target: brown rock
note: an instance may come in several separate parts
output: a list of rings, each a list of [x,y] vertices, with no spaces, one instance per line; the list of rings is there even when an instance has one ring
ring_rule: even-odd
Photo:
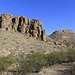
[[[17,31],[18,26],[19,24],[19,20],[20,16],[15,17],[17,16],[15,16],[13,27],[13,30]]]
[[[75,33],[74,33],[70,30],[62,30],[58,31],[52,32],[54,33],[49,36],[49,37],[58,42],[59,42],[60,45],[66,45],[68,47],[73,47],[75,44],[74,39],[75,41]]]
[[[39,25],[38,29],[39,37],[41,34],[41,27]]]
[[[46,37],[47,37],[45,34],[45,30],[43,30],[43,41],[46,41]]]
[[[28,19],[28,25],[30,25],[31,21],[32,20]]]
[[[61,30],[53,32],[55,33],[56,32],[60,32],[69,33],[73,33],[72,30]]]
[[[38,23],[36,23],[38,22],[34,23],[33,27],[34,25],[33,29],[36,30],[38,27]]]
[[[25,16],[24,19],[25,24],[28,24],[28,20]]]
[[[42,23],[43,22],[39,21],[40,25],[42,25]]]
[[[2,14],[1,17],[1,23],[0,27],[3,29],[7,29],[9,25],[11,26],[13,26],[9,24],[12,24],[12,19],[14,18],[13,15],[9,14],[5,13],[7,14]]]
[[[21,33],[25,33],[25,25],[24,23],[21,27]]]
[[[33,19],[31,22],[32,27],[33,25],[33,31],[32,29],[33,33],[32,35],[34,36],[32,37],[35,37],[41,40],[41,39],[46,41],[45,31],[43,27],[41,22],[39,20]]]
[[[33,30],[33,37],[35,37],[36,39],[37,35],[36,30]]]
[[[0,29],[1,27],[1,20],[2,22],[1,18],[1,14],[0,17]]]
[[[26,32],[29,33],[29,29],[28,27]]]
[[[24,23],[23,19],[23,15],[22,17],[21,15],[19,25],[18,24],[19,29],[18,27],[19,31],[19,32],[23,32]]]
[[[15,19],[12,15],[8,14],[2,14],[0,17],[0,28],[10,30],[14,29],[12,30],[17,31],[18,31],[22,33],[27,33],[27,36],[31,36],[38,39],[46,41],[45,31],[42,25],[41,21],[40,21],[36,19],[30,20],[32,19],[28,19],[24,16],[19,17],[21,16],[15,16]]]
[[[21,16],[21,25],[23,25],[24,21],[23,20],[23,16]]]

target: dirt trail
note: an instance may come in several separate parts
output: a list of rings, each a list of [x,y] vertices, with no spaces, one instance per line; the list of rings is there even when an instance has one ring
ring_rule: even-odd
[[[51,67],[43,68],[42,68],[40,72],[36,74],[37,73],[33,74],[27,74],[30,75],[71,75],[70,71],[70,67],[71,67],[70,63],[62,63],[64,64],[55,65]]]

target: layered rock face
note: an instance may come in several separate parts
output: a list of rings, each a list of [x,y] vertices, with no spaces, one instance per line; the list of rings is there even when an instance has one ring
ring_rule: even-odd
[[[46,41],[46,38],[45,31],[41,22],[42,21],[40,21],[36,19],[30,20],[32,19],[28,19],[24,16],[15,16],[15,19],[13,15],[9,14],[2,14],[0,17],[0,28],[8,30],[18,31],[22,33],[26,33],[28,35],[26,36],[35,37],[33,38],[41,40]]]

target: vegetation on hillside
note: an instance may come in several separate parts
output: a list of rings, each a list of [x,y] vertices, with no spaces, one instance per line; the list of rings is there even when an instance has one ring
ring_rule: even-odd
[[[71,62],[75,61],[75,50],[72,50],[71,48],[71,50],[64,52],[63,51],[59,52],[52,52],[48,54],[37,53],[31,52],[33,53],[26,55],[28,56],[24,56],[22,53],[19,58],[14,59],[9,57],[10,56],[6,57],[0,58],[0,75],[4,73],[5,71],[6,73],[6,75],[10,75],[8,74],[11,73],[11,75],[22,75],[28,73],[32,73],[37,72],[35,73],[39,72],[42,67],[46,66],[50,66],[57,63],[59,64],[65,62]],[[75,64],[72,68],[72,71],[71,71],[73,75],[75,75]]]

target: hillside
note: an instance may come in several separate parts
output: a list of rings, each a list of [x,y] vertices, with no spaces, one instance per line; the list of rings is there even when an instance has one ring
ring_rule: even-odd
[[[32,36],[32,38],[27,36],[27,35],[19,33],[19,32],[10,31],[0,30],[0,56],[6,56],[12,53],[18,55],[18,53],[22,53],[21,52],[25,54],[27,54],[31,52],[31,51],[38,52],[47,53],[55,51],[60,51],[64,50],[65,52],[66,48],[64,45],[63,47],[60,45],[55,45],[53,40],[52,39],[48,37],[48,39],[52,40],[51,41],[45,42],[46,41],[41,41],[33,38]]]
[[[14,17],[13,15],[5,13],[5,14],[0,15],[0,62],[1,60],[0,65],[0,74],[3,75],[5,72],[6,74],[11,72],[12,73],[11,75],[23,75],[27,73],[30,75],[30,71],[32,75],[63,75],[70,75],[69,71],[72,65],[71,65],[67,62],[74,62],[75,60],[75,56],[74,58],[75,52],[75,33],[74,33],[70,30],[61,30],[53,32],[52,34],[48,36],[45,34],[45,30],[44,30],[42,22],[36,19],[28,19],[24,16],[16,16]],[[38,71],[38,73],[35,72]],[[20,68],[17,67],[19,66]],[[13,68],[15,67],[15,69]],[[9,75],[11,74],[7,74]],[[14,64],[14,67],[13,66]],[[45,68],[42,68],[43,67]],[[18,74],[17,73],[18,71]]]
[[[68,47],[74,48],[75,46],[75,33],[74,33],[70,30],[58,30],[60,31],[55,31],[54,33],[49,36],[51,38],[56,41],[60,42],[62,44],[66,45]]]

